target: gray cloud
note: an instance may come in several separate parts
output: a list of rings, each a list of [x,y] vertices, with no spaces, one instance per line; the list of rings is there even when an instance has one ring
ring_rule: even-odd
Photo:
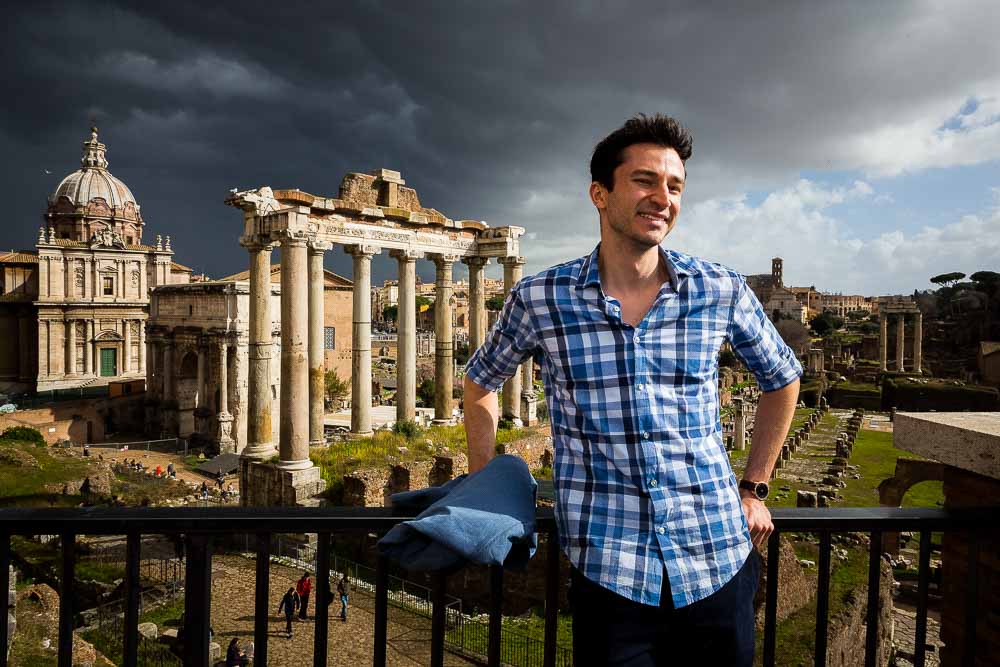
[[[991,2],[768,3],[761,9],[700,2],[448,3],[281,3],[208,3],[179,0],[138,9],[128,3],[26,5],[15,10],[0,65],[15,100],[0,110],[4,181],[11,191],[12,214],[0,235],[0,246],[30,246],[48,193],[76,165],[91,113],[98,118],[113,172],[131,186],[143,207],[149,233],[171,233],[179,260],[218,275],[242,268],[246,260],[238,245],[239,215],[220,204],[229,188],[271,184],[333,195],[344,172],[385,166],[399,169],[425,202],[456,218],[482,218],[495,225],[521,224],[537,235],[526,249],[532,270],[596,241],[596,222],[585,196],[588,154],[597,140],[636,111],[676,113],[696,134],[687,205],[793,184],[801,171],[858,170],[874,175],[955,162],[959,143],[934,131],[969,98],[1000,96],[1000,43]],[[996,127],[962,128],[973,161],[998,159]],[[376,278],[391,275],[391,262],[376,261]],[[329,265],[349,274],[349,261],[338,255]]]

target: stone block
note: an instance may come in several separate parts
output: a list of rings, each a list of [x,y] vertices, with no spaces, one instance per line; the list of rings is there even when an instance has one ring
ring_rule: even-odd
[[[1000,479],[1000,412],[962,412],[920,413],[900,412],[895,414],[894,429],[894,446],[957,468],[995,479]]]
[[[216,642],[211,642],[209,646],[209,658],[210,662],[214,664],[214,662],[221,659],[222,652],[221,645]]]
[[[817,499],[818,503],[818,507],[825,508],[830,506],[830,498],[824,495],[820,495]]]
[[[815,492],[799,490],[796,495],[796,507],[817,507],[817,495]]]
[[[137,629],[138,634],[143,638],[150,640],[155,640],[158,636],[158,629],[156,624],[147,622],[138,624]]]

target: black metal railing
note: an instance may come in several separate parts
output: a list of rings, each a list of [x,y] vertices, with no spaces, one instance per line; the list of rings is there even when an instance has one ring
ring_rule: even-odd
[[[314,665],[327,665],[328,615],[327,595],[331,565],[331,535],[341,533],[383,533],[406,518],[387,509],[315,508],[251,508],[223,507],[163,509],[0,509],[0,592],[9,589],[10,535],[60,534],[62,551],[59,599],[58,665],[70,667],[75,614],[73,583],[76,535],[127,535],[124,628],[137,628],[139,613],[140,534],[183,534],[186,546],[185,585],[184,665],[209,665],[212,540],[219,535],[251,534],[256,536],[255,665],[267,665],[271,535],[285,533],[317,533]],[[865,665],[875,665],[879,649],[878,602],[883,532],[909,531],[920,534],[918,603],[914,663],[924,665],[931,532],[964,532],[968,543],[963,656],[965,663],[973,665],[977,646],[976,627],[978,544],[982,535],[1000,530],[1000,515],[995,508],[952,510],[872,508],[825,509],[774,509],[775,531],[769,539],[769,554],[777,555],[781,533],[817,533],[820,539],[816,625],[815,664],[825,666],[829,604],[831,536],[836,533],[868,533],[870,537]],[[546,562],[544,667],[556,667],[559,549],[549,548]],[[374,666],[386,665],[389,588],[389,563],[380,557],[375,572]],[[447,577],[435,574],[431,590],[431,666],[442,665],[446,646]],[[763,665],[775,665],[779,557],[767,558]],[[501,665],[503,568],[491,567],[487,664]],[[139,645],[136,631],[123,632],[123,665],[137,666]],[[539,510],[537,530],[554,542],[556,526],[550,510]],[[7,624],[0,622],[0,648],[7,645]],[[0,667],[7,667],[6,650],[0,650]]]

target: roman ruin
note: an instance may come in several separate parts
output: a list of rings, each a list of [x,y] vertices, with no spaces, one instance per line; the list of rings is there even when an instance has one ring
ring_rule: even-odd
[[[896,372],[905,372],[905,322],[908,315],[913,317],[912,363],[911,372],[918,374],[922,372],[922,315],[916,304],[912,299],[905,297],[884,297],[879,300],[880,335],[879,339],[880,359],[880,367],[882,371],[887,371],[888,326],[890,317],[894,317],[896,321],[896,353],[895,368]]]
[[[524,260],[519,254],[519,238],[525,229],[514,226],[493,228],[477,220],[453,220],[434,209],[421,206],[418,196],[394,170],[380,169],[370,174],[350,173],[343,178],[337,197],[320,197],[295,189],[262,188],[232,193],[225,202],[242,210],[244,227],[240,242],[250,255],[250,301],[247,445],[242,454],[241,483],[244,504],[310,504],[323,487],[318,470],[309,459],[309,444],[322,437],[323,396],[322,373],[322,280],[309,278],[322,270],[323,253],[338,245],[353,257],[352,406],[351,433],[359,437],[372,433],[371,260],[385,250],[398,262],[398,305],[397,420],[414,420],[416,396],[416,260],[428,258],[436,264],[435,303],[435,423],[453,422],[452,318],[449,308],[454,262],[461,261],[470,267],[470,348],[481,346],[485,335],[484,266],[494,257],[504,266],[504,286],[508,292],[521,277]],[[267,313],[271,252],[281,247],[279,429],[276,449],[271,425],[272,393],[268,380],[271,370],[273,345]],[[532,419],[534,394],[521,378],[531,380],[530,367],[512,377],[503,390],[503,417],[521,424],[523,403],[526,407],[524,418]],[[277,452],[277,464],[267,463]]]

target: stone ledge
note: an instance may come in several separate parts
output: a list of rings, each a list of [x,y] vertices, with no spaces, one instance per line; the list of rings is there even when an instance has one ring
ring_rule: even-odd
[[[958,412],[926,413],[896,412],[894,424],[894,446],[957,468],[995,479],[1000,479],[1000,412]]]

